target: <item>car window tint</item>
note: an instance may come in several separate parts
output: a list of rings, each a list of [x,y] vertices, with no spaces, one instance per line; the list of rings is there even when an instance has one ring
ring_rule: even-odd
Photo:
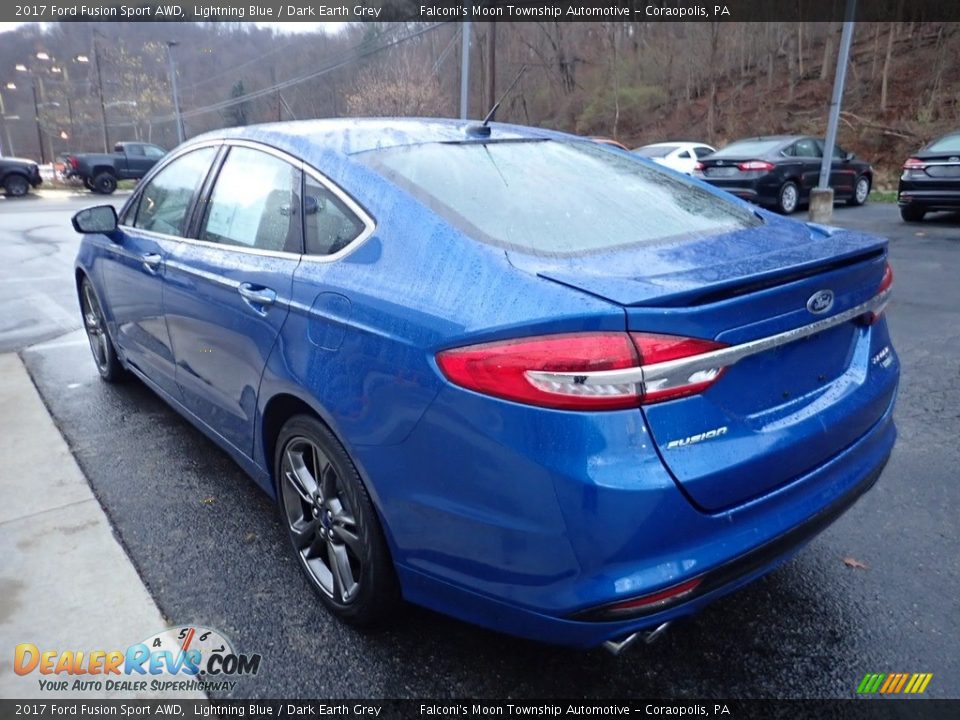
[[[925,148],[924,151],[931,152],[960,153],[960,134],[951,134],[943,137],[935,141]]]
[[[684,159],[691,159],[691,155],[689,151],[684,151],[678,155],[679,158]]]
[[[699,146],[694,149],[695,154],[699,158],[701,158],[711,154],[715,151],[710,148],[705,146]]]
[[[736,141],[713,154],[715,158],[726,158],[728,157],[740,159],[761,157],[772,151],[784,142],[781,140],[769,140],[753,139]]]
[[[798,157],[813,158],[818,158],[822,156],[822,153],[818,144],[818,143],[811,139],[802,139],[794,143],[794,156]]]
[[[144,146],[144,153],[148,158],[157,159],[162,157],[167,153],[162,148],[155,146]]]
[[[301,171],[282,159],[257,150],[235,146],[230,151],[218,175],[208,205],[207,213],[200,239],[216,243],[271,251],[301,253],[301,233],[300,197]]]
[[[305,182],[304,207],[305,248],[308,255],[328,255],[338,252],[347,246],[363,232],[365,225],[335,194],[308,175]]]
[[[203,181],[217,152],[217,148],[207,147],[189,153],[178,158],[165,167],[149,181],[141,194],[134,226],[141,229],[181,237],[186,233],[187,215],[193,196]]]
[[[756,226],[759,218],[733,200],[712,193],[687,180],[625,154],[611,153],[588,142],[528,141],[504,141],[498,142],[451,144],[432,143],[373,151],[354,155],[474,239],[503,247],[539,254],[567,256],[671,238],[709,235]]]

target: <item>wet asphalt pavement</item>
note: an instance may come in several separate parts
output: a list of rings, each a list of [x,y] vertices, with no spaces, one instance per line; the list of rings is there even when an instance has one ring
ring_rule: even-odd
[[[835,223],[889,235],[896,287],[888,318],[904,370],[896,416],[900,435],[893,457],[876,487],[796,558],[763,579],[673,627],[660,641],[616,658],[603,651],[570,651],[501,636],[410,606],[389,630],[365,635],[338,624],[325,613],[298,569],[273,505],[227,457],[137,381],[111,387],[99,382],[82,333],[73,333],[22,352],[29,371],[138,570],[170,623],[195,623],[220,629],[241,651],[262,653],[261,674],[240,680],[233,697],[429,697],[433,698],[618,697],[726,698],[735,697],[851,697],[866,672],[932,672],[928,697],[960,697],[960,481],[960,280],[960,218],[948,215],[917,226],[901,224],[895,205],[871,205],[857,209],[837,208]],[[70,229],[56,237],[26,228],[19,240],[22,257],[55,243],[55,258],[43,261],[67,281],[77,239]],[[73,206],[68,202],[23,224],[62,225]],[[0,228],[6,224],[10,206],[0,204]],[[854,559],[866,568],[849,567],[843,559]],[[7,250],[0,247],[0,279]]]

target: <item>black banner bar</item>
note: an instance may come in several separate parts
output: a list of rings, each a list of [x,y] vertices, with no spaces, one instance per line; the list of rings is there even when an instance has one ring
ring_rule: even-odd
[[[474,0],[286,0],[211,0],[166,2],[155,0],[58,0],[51,2],[4,2],[0,8],[0,21],[79,22],[145,21],[156,22],[213,21],[259,22],[352,21],[356,22],[466,20],[505,22],[557,21],[566,22],[601,21],[647,22],[732,21],[838,21],[844,18],[846,0],[620,0]],[[960,2],[955,0],[857,0],[855,20],[888,22],[933,21],[960,21]]]
[[[877,697],[851,700],[645,700],[631,699],[594,701],[573,699],[509,700],[499,701],[466,699],[422,700],[276,700],[180,701],[175,699],[159,701],[89,700],[0,700],[0,718],[110,717],[137,718],[307,718],[339,718],[389,720],[396,718],[602,718],[639,717],[666,720],[681,718],[729,718],[739,720],[771,720],[800,718],[822,720],[946,720],[958,717],[960,700],[887,699]]]

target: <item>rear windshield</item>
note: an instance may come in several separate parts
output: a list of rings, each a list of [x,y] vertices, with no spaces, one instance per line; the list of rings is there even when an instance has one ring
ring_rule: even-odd
[[[661,158],[676,150],[678,146],[648,146],[636,149],[634,152],[642,156],[652,158]]]
[[[474,143],[435,143],[372,151],[355,156],[467,234],[480,241],[530,253],[549,255],[573,255],[678,237],[711,235],[755,226],[761,222],[751,211],[682,179],[650,167],[638,159],[605,150],[592,142],[537,141]]]
[[[960,134],[952,134],[939,139],[930,144],[926,149],[927,152],[960,152]]]
[[[735,158],[760,157],[770,152],[782,144],[783,140],[741,140],[734,142],[713,154],[713,158],[733,157]]]

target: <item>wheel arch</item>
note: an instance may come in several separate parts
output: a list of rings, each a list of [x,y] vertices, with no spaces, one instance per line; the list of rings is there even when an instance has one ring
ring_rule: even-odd
[[[279,480],[274,473],[274,455],[279,434],[285,423],[294,416],[304,414],[315,418],[326,427],[341,446],[355,466],[375,510],[389,550],[392,556],[397,551],[391,529],[385,518],[383,507],[378,493],[361,461],[320,409],[302,397],[286,390],[282,390],[271,396],[264,405],[259,424],[259,438],[264,454],[264,465],[268,472],[269,490],[275,502],[280,503]]]

